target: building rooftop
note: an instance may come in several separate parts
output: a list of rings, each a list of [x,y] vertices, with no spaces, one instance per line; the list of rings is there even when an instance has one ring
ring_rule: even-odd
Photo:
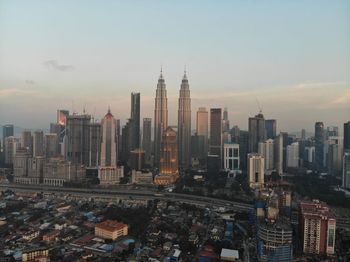
[[[229,249],[223,248],[221,252],[221,258],[228,258],[239,259],[239,254],[238,250]]]
[[[304,201],[301,201],[300,205],[301,209],[301,213],[305,216],[316,217],[321,217],[335,219],[335,217],[327,203],[317,200],[308,200]]]
[[[107,220],[100,223],[96,224],[96,227],[106,230],[110,231],[114,231],[122,229],[127,225],[121,222],[120,222],[113,220]]]

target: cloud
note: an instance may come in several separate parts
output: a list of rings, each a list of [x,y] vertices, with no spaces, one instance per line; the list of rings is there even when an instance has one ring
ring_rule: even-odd
[[[27,84],[28,84],[32,85],[37,83],[33,80],[25,80],[26,85]]]
[[[43,65],[50,69],[53,69],[59,71],[66,72],[64,71],[69,71],[74,69],[74,66],[70,65],[67,65],[59,64],[57,60],[48,60],[43,63]]]
[[[299,84],[294,87],[295,89],[304,90],[308,90],[315,89],[332,87],[336,86],[340,86],[349,85],[349,82],[345,82],[338,81],[340,82],[311,82],[301,83]]]
[[[350,91],[348,91],[339,96],[331,102],[331,104],[338,105],[349,105],[350,103]]]
[[[0,90],[0,97],[16,96],[23,95],[37,95],[38,93],[36,91],[32,90],[27,90],[15,88],[5,88]]]

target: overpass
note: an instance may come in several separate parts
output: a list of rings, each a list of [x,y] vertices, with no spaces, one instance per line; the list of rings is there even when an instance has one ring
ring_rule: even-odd
[[[41,192],[50,194],[71,196],[97,199],[101,199],[115,201],[126,199],[145,200],[153,200],[155,199],[167,201],[172,201],[186,203],[204,207],[220,207],[237,211],[243,211],[248,212],[253,209],[253,205],[249,204],[214,198],[187,194],[160,192],[146,188],[138,187],[140,188],[135,189],[131,186],[126,186],[124,185],[117,188],[84,188],[62,187],[55,187],[43,185],[33,185],[11,184],[0,184],[0,191],[4,191],[8,189],[17,192],[32,192],[39,193]]]

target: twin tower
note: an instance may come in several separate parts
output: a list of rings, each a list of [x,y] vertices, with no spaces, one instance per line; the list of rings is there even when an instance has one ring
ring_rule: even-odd
[[[175,172],[174,167],[178,165],[182,169],[190,167],[191,161],[190,147],[191,141],[191,102],[189,85],[187,75],[185,70],[179,93],[178,108],[177,144],[176,152],[171,152],[173,147],[167,146],[166,135],[167,137],[169,129],[168,122],[168,106],[166,86],[162,70],[161,71],[157,85],[155,101],[154,122],[154,163],[156,167],[160,167],[160,172],[162,173]]]

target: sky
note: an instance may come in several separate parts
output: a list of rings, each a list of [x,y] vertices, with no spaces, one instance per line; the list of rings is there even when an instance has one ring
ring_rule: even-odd
[[[350,0],[297,0],[291,1],[269,0],[188,1],[152,0],[148,1],[132,0],[125,1],[55,0],[50,1],[32,0],[0,0],[0,125],[11,123],[24,128],[48,128],[50,122],[55,122],[57,109],[67,109],[81,114],[84,109],[98,119],[104,116],[109,105],[113,114],[124,123],[130,115],[130,92],[141,92],[141,117],[153,117],[155,91],[161,65],[168,90],[169,124],[176,124],[179,89],[185,66],[188,74],[192,100],[192,127],[195,128],[195,113],[199,107],[228,107],[230,124],[246,129],[248,124],[248,118],[258,113],[257,99],[266,119],[277,119],[277,129],[281,131],[296,131],[302,128],[313,131],[315,121],[323,121],[326,126],[336,125],[340,127],[345,122],[350,120]]]

